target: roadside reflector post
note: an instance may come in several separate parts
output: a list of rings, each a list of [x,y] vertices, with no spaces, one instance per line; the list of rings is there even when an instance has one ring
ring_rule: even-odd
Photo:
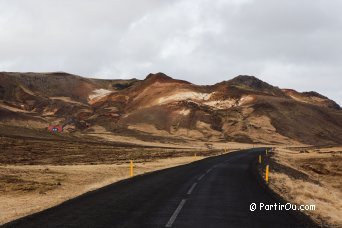
[[[195,152],[194,157],[197,158],[197,154]]]
[[[259,159],[258,160],[260,165],[261,163],[261,155],[259,155]]]
[[[269,165],[267,165],[266,167],[265,176],[265,180],[267,184],[269,180]]]
[[[266,149],[266,156],[268,152],[268,149]]]
[[[133,177],[133,162],[134,161],[130,160],[130,177]]]

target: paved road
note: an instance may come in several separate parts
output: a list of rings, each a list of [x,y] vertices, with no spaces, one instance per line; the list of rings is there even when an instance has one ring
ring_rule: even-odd
[[[260,151],[255,150],[236,152],[206,159],[189,164],[156,172],[150,174],[139,176],[113,184],[69,201],[51,209],[29,216],[6,225],[5,227],[129,227],[204,227],[299,227],[303,226],[293,216],[286,211],[258,211],[252,212],[248,209],[251,203],[275,204],[275,200],[262,189],[251,174],[249,167],[250,163],[257,158]]]

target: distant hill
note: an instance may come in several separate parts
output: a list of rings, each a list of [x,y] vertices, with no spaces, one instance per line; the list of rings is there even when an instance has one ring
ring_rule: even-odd
[[[0,126],[12,126],[36,129],[45,129],[52,124],[66,124],[79,134],[95,133],[98,126],[116,135],[127,135],[138,138],[144,135],[170,137],[189,140],[216,141],[227,142],[231,141],[255,143],[280,143],[289,144],[293,142],[299,142],[309,144],[342,144],[342,111],[340,106],[335,102],[322,95],[315,92],[307,92],[301,93],[291,89],[281,89],[264,82],[253,76],[238,76],[230,80],[207,86],[198,86],[182,80],[176,80],[162,73],[150,74],[143,80],[105,80],[85,78],[61,72],[47,73],[24,73],[0,72]],[[76,121],[68,122],[71,118]],[[156,140],[152,136],[149,140]]]

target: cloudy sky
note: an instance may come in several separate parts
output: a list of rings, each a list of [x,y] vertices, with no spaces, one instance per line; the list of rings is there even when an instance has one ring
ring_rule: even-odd
[[[336,0],[164,0],[14,0],[0,0],[0,71],[31,71],[35,72],[64,71],[89,77],[104,78],[144,78],[149,72],[163,72],[171,76],[199,84],[212,84],[242,74],[254,75],[271,84],[284,88],[293,88],[300,91],[314,90],[331,97],[342,106],[342,1]]]

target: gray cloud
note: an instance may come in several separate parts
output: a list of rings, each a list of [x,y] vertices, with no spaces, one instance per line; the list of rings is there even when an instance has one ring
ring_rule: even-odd
[[[200,84],[210,84],[229,79],[240,74],[254,75],[270,83],[282,87],[293,88],[300,91],[315,90],[332,98],[342,105],[342,92],[340,88],[342,73],[342,15],[339,11],[342,7],[342,2],[337,0],[290,0],[286,1],[274,0],[184,0],[163,1],[157,0],[121,1],[101,0],[97,1],[85,0],[63,0],[59,1],[45,0],[1,0],[0,5],[0,71],[64,71],[90,77],[109,78],[128,78],[133,77],[142,78],[150,72],[164,72],[174,77]]]

